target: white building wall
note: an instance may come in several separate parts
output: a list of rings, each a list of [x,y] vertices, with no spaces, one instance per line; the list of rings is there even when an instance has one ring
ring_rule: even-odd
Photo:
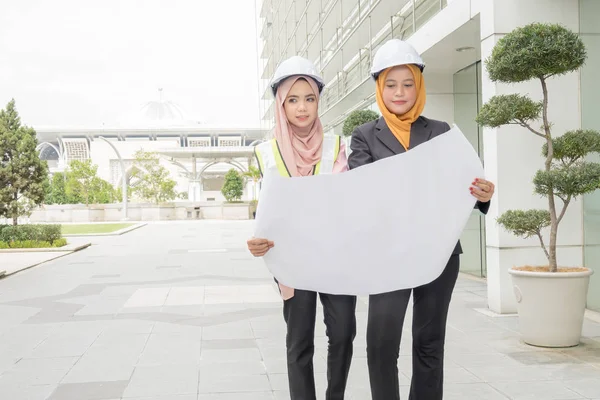
[[[429,74],[425,71],[424,76],[426,84],[427,94],[427,100],[423,115],[429,118],[444,121],[451,125],[454,123],[454,103],[453,76],[449,74]]]

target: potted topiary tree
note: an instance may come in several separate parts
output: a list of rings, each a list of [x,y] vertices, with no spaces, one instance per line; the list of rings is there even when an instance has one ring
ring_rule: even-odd
[[[588,130],[572,130],[558,137],[553,136],[548,107],[548,95],[547,83],[550,78],[578,70],[584,63],[587,56],[585,46],[577,34],[559,25],[535,23],[514,30],[498,41],[485,64],[490,78],[494,82],[517,83],[536,79],[540,81],[542,90],[542,101],[535,101],[526,96],[513,94],[494,96],[482,108],[477,118],[479,124],[493,128],[509,124],[520,125],[543,139],[542,154],[545,159],[544,168],[536,173],[533,180],[536,193],[547,198],[549,208],[542,210],[510,210],[501,215],[496,221],[506,230],[520,237],[537,237],[548,260],[548,265],[536,267],[524,266],[514,267],[509,270],[515,290],[521,332],[524,341],[532,345],[548,347],[564,347],[577,345],[580,340],[591,269],[581,267],[567,268],[557,261],[557,231],[568,207],[578,196],[597,190],[600,182],[600,164],[586,161],[586,155],[600,151],[600,133]],[[546,243],[543,234],[549,226],[549,238]],[[534,123],[541,119],[541,128]]]

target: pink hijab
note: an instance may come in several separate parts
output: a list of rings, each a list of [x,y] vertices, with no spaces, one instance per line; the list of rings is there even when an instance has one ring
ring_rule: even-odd
[[[322,125],[318,115],[313,125],[308,136],[304,138],[299,137],[294,131],[294,127],[289,122],[285,114],[284,105],[285,100],[294,83],[299,79],[303,78],[310,84],[314,94],[319,98],[319,92],[317,84],[310,77],[294,76],[287,79],[280,84],[277,90],[275,116],[275,137],[277,141],[284,161],[292,177],[293,176],[306,176],[310,174],[314,166],[320,161],[322,153],[322,146],[324,134]]]

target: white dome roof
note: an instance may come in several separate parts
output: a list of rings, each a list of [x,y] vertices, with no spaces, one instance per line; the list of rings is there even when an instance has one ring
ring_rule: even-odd
[[[184,126],[188,127],[201,125],[203,122],[189,118],[181,107],[177,104],[171,101],[164,100],[162,94],[162,89],[159,89],[160,99],[156,101],[150,101],[146,103],[137,111],[121,120],[121,125],[126,125],[138,128],[151,128],[180,127]]]
[[[159,121],[172,120],[179,121],[186,120],[184,113],[180,106],[170,101],[158,100],[160,101],[151,101],[142,106],[138,113],[140,118],[150,121]]]

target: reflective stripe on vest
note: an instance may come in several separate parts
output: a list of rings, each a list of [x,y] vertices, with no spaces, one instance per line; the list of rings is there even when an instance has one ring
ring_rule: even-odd
[[[282,158],[276,139],[271,140],[260,144],[255,147],[256,157],[259,165],[260,171],[263,176],[268,172],[276,171],[282,176],[290,177],[291,176]],[[333,136],[325,136],[323,143],[322,157],[319,163],[317,163],[314,169],[314,175],[321,174],[331,174],[336,160],[339,154],[341,144],[339,135]]]

